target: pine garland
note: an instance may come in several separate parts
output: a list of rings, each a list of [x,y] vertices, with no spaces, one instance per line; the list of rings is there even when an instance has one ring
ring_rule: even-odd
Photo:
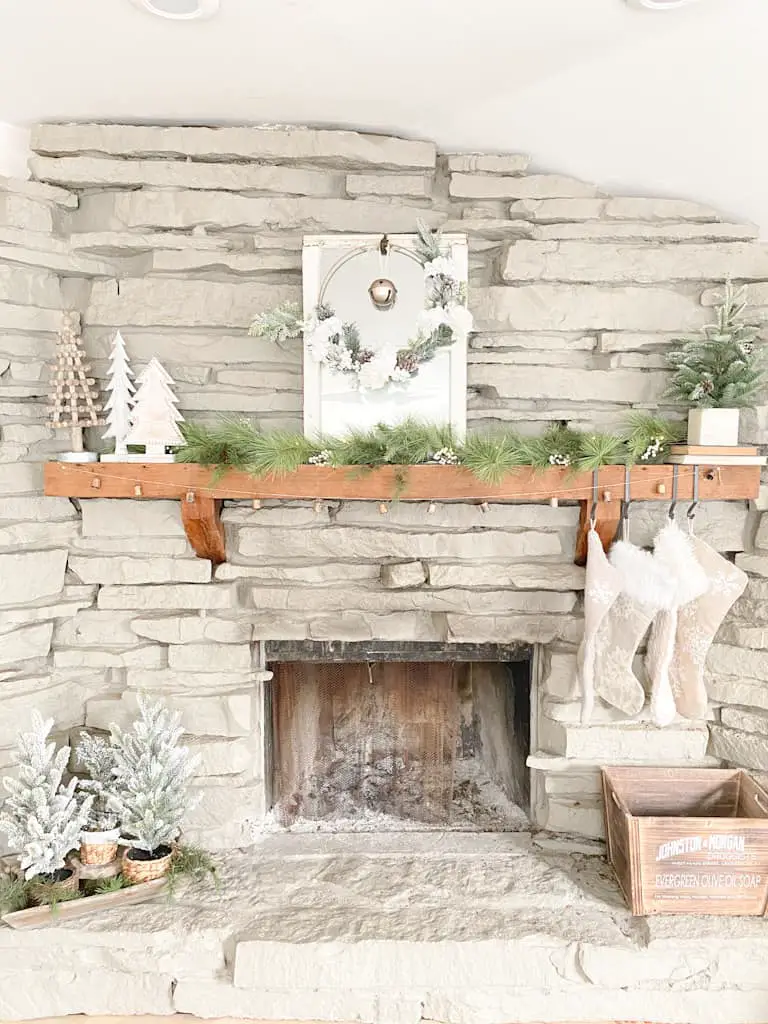
[[[681,347],[669,355],[668,360],[675,371],[668,389],[668,394],[687,406],[706,408],[735,408],[747,406],[755,401],[764,382],[761,354],[757,346],[759,324],[746,318],[747,296],[746,287],[735,289],[730,278],[725,284],[721,301],[716,306],[716,321],[703,327],[703,337],[680,341]]]
[[[539,437],[522,437],[512,430],[471,434],[460,444],[449,425],[429,424],[412,418],[394,426],[380,424],[369,430],[354,430],[342,437],[324,437],[313,440],[287,431],[263,432],[248,419],[224,420],[212,426],[190,423],[183,426],[187,444],[177,453],[177,460],[213,467],[217,475],[233,467],[259,477],[277,477],[296,471],[301,465],[319,465],[359,467],[426,465],[463,465],[483,482],[497,484],[512,470],[523,465],[542,470],[555,467],[571,468],[575,471],[592,471],[606,465],[662,462],[670,444],[684,439],[685,424],[644,413],[632,413],[626,430],[615,434],[578,432],[562,424],[553,424]]]

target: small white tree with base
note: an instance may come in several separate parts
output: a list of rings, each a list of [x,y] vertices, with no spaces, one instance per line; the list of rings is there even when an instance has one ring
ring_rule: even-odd
[[[105,408],[108,428],[103,435],[104,439],[115,438],[115,454],[102,455],[101,461],[123,461],[127,453],[126,438],[131,428],[131,411],[133,406],[135,389],[132,372],[123,337],[119,330],[115,336],[111,352],[109,368],[109,382],[106,388],[110,395]]]
[[[171,389],[172,380],[158,360],[153,358],[138,379],[139,385],[133,410],[133,425],[125,440],[126,445],[145,445],[145,455],[140,457],[143,462],[172,462],[174,457],[166,453],[166,448],[184,444],[184,438],[177,425],[183,418],[176,407],[178,400]]]
[[[119,816],[127,841],[133,849],[144,852],[151,858],[163,856],[179,837],[184,816],[194,803],[189,794],[189,784],[199,765],[199,758],[192,756],[188,748],[178,745],[183,732],[179,713],[173,713],[161,704],[140,696],[139,701],[139,717],[127,732],[115,725],[111,726],[111,739],[115,760],[112,806]]]
[[[66,867],[66,855],[80,846],[80,833],[85,826],[91,810],[92,796],[87,796],[82,802],[76,799],[77,778],[73,778],[65,787],[62,783],[62,777],[70,756],[70,747],[63,747],[56,753],[55,744],[46,742],[53,725],[53,719],[45,720],[35,711],[30,732],[20,734],[18,742],[19,779],[7,777],[2,781],[9,795],[0,812],[0,830],[6,833],[11,847],[21,853],[20,865],[27,879],[43,876],[49,877]]]
[[[50,425],[55,428],[69,428],[71,432],[72,450],[62,455],[61,460],[75,462],[96,461],[97,455],[84,451],[83,436],[83,427],[96,426],[103,422],[100,417],[101,410],[95,379],[88,376],[91,367],[85,362],[86,357],[79,329],[79,314],[72,312],[64,314],[56,345],[56,359],[52,369],[51,377],[53,388]]]

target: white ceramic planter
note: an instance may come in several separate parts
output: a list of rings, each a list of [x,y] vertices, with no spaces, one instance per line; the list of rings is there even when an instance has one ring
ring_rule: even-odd
[[[118,827],[111,830],[103,831],[82,831],[80,836],[81,842],[90,845],[105,845],[113,843],[117,844],[120,838],[121,829]]]
[[[112,830],[96,832],[92,831],[81,831],[80,859],[82,864],[93,866],[111,864],[117,856],[120,827]]]
[[[699,446],[737,446],[739,434],[739,418],[740,410],[736,408],[729,409],[711,408],[696,408],[690,410],[688,416],[688,444]]]

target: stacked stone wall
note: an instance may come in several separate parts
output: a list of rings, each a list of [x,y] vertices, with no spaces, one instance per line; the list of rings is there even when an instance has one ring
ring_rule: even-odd
[[[469,426],[510,425],[532,433],[552,419],[565,419],[578,428],[615,429],[631,408],[670,411],[664,404],[665,354],[674,338],[707,322],[718,284],[728,274],[749,283],[758,312],[768,311],[768,256],[753,227],[729,223],[711,209],[686,200],[608,196],[597,187],[559,175],[530,173],[524,156],[437,155],[432,144],[338,131],[43,125],[33,132],[32,182],[2,181],[0,206],[0,770],[5,770],[16,731],[34,706],[53,716],[60,735],[126,718],[140,689],[161,695],[182,710],[190,740],[204,756],[203,798],[191,829],[212,846],[246,841],[265,806],[267,788],[263,732],[265,674],[258,641],[273,638],[499,641],[521,639],[539,645],[534,764],[535,819],[549,829],[601,834],[596,765],[604,762],[731,763],[768,771],[768,528],[760,521],[763,503],[706,504],[699,518],[699,533],[751,573],[748,590],[719,637],[709,661],[713,707],[710,724],[678,723],[663,732],[600,708],[591,728],[580,726],[572,688],[583,576],[571,563],[578,511],[574,507],[437,505],[392,505],[386,517],[370,504],[236,506],[224,511],[231,561],[215,570],[192,555],[174,503],[53,499],[41,497],[41,464],[67,445],[45,425],[49,366],[62,308],[79,309],[95,375],[103,379],[114,329],[121,328],[137,370],[157,354],[177,382],[182,411],[191,419],[245,412],[264,427],[301,428],[301,352],[298,343],[275,346],[246,334],[253,314],[301,294],[301,236],[317,232],[410,232],[418,217],[435,227],[466,231],[470,240],[470,302],[479,329],[469,345]],[[648,544],[665,510],[640,506],[633,513],[632,540]],[[744,416],[744,442],[765,442],[768,405]]]

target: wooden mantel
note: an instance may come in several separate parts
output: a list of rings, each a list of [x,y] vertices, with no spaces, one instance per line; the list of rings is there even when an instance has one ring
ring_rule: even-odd
[[[83,499],[96,498],[172,499],[181,501],[182,520],[190,542],[198,556],[218,564],[226,560],[226,545],[219,513],[223,499],[274,500],[347,500],[402,501],[509,502],[580,501],[581,516],[575,561],[582,562],[586,553],[586,535],[592,509],[593,473],[574,473],[565,468],[533,469],[524,466],[509,473],[499,485],[482,484],[467,468],[452,466],[391,466],[368,470],[358,467],[335,468],[306,466],[286,475],[257,478],[243,472],[231,471],[217,475],[212,468],[191,464],[95,463],[81,464],[56,462],[45,466],[45,495]],[[760,482],[760,466],[699,466],[699,500],[744,500],[758,497]],[[616,534],[625,487],[625,469],[621,466],[602,467],[598,475],[597,529],[606,546]],[[668,465],[634,466],[629,473],[631,501],[671,501],[674,467]],[[678,501],[691,502],[694,489],[694,466],[679,466]]]

